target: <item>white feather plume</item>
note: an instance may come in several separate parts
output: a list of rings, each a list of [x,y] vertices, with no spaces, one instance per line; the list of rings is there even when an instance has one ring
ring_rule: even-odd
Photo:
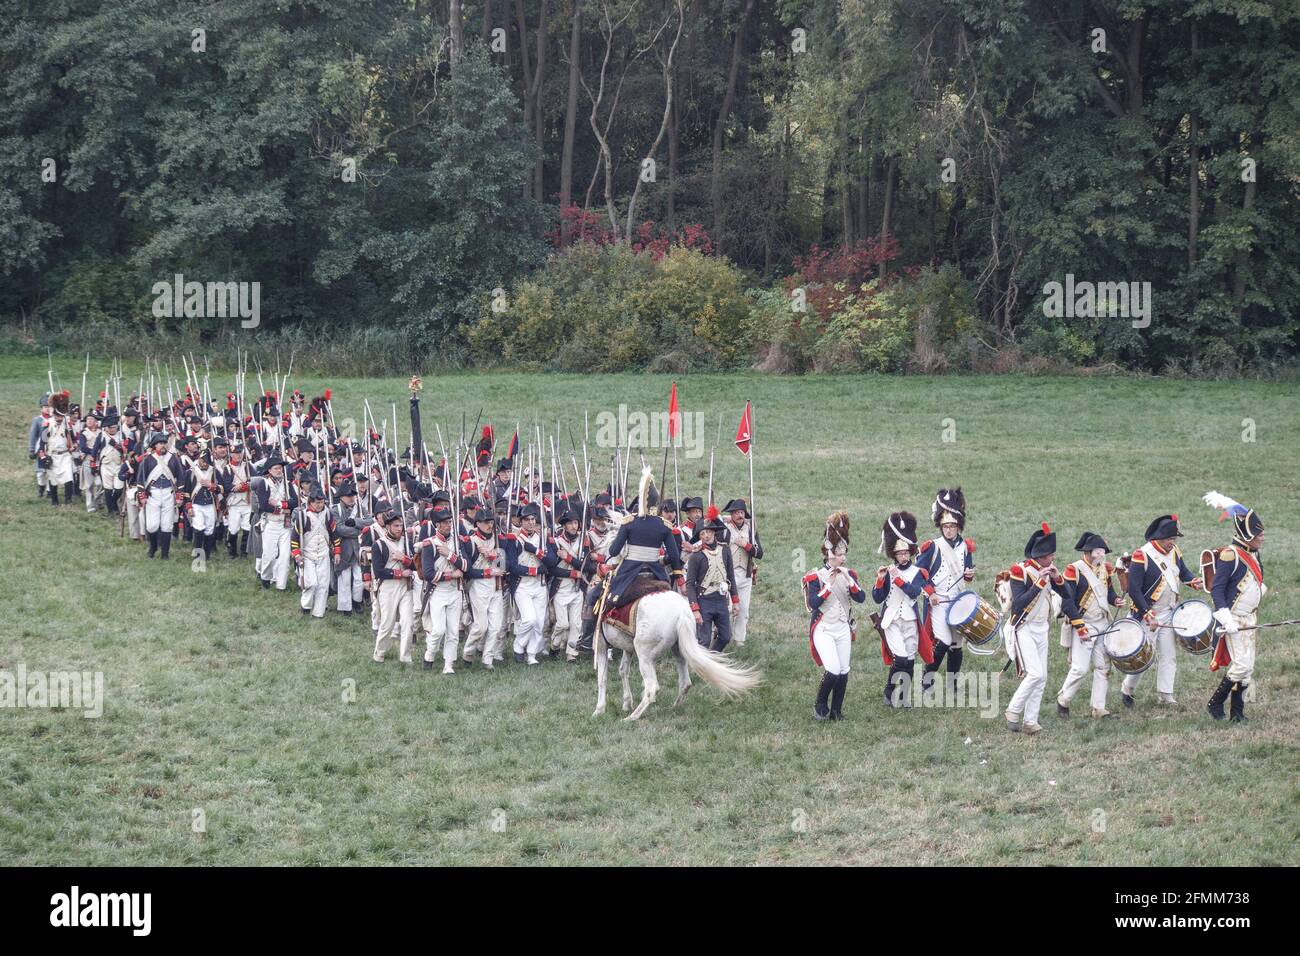
[[[648,512],[648,507],[647,498],[649,487],[652,481],[652,468],[647,464],[643,469],[639,484],[638,507],[638,516],[645,516]]]
[[[1211,491],[1203,496],[1204,503],[1208,506],[1221,509],[1225,511],[1230,511],[1234,508],[1241,507],[1240,503],[1225,495],[1220,494],[1216,491]]]

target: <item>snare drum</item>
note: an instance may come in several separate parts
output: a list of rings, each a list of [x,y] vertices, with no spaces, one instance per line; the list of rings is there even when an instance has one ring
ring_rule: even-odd
[[[1001,619],[999,614],[990,603],[981,598],[976,592],[967,590],[959,593],[950,601],[946,610],[946,622],[951,629],[957,631],[973,647],[981,647],[994,641],[1000,630]]]
[[[1123,673],[1133,675],[1140,674],[1150,667],[1154,659],[1154,647],[1142,625],[1134,619],[1126,618],[1114,623],[1101,637],[1106,654],[1114,666]]]
[[[1191,654],[1199,656],[1210,652],[1214,645],[1214,620],[1212,606],[1203,600],[1193,599],[1181,603],[1174,608],[1169,623],[1179,644]]]

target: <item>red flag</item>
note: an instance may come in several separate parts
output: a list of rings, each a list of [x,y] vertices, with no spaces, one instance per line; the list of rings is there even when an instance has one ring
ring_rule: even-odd
[[[505,457],[510,460],[513,460],[518,451],[518,433],[517,429],[513,436],[508,450]]]
[[[750,454],[751,432],[751,424],[750,403],[747,402],[736,433],[735,444],[742,453],[746,455]]]
[[[668,430],[668,435],[669,439],[675,438],[680,430],[680,413],[678,403],[676,382],[673,382],[671,389],[669,407]]]

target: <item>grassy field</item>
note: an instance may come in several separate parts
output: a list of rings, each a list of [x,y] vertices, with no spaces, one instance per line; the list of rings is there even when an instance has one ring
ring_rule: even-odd
[[[1153,671],[1144,678],[1137,711],[1105,723],[1055,717],[1053,703],[1067,660],[1054,638],[1041,736],[1009,735],[999,718],[1015,682],[1004,678],[994,720],[969,709],[886,711],[878,643],[862,628],[842,724],[813,724],[809,710],[819,675],[809,657],[799,578],[816,553],[827,512],[847,507],[856,527],[850,565],[871,574],[883,515],[902,506],[925,518],[937,486],[961,483],[969,500],[982,591],[991,596],[991,573],[1017,559],[1037,523],[1051,521],[1065,550],[1085,528],[1103,533],[1117,550],[1135,547],[1153,516],[1179,513],[1190,552],[1227,540],[1227,529],[1199,499],[1211,487],[1256,506],[1268,523],[1266,621],[1300,616],[1300,399],[1293,384],[1065,379],[687,377],[679,383],[685,412],[704,412],[710,441],[724,412],[719,497],[745,494],[744,461],[729,442],[745,398],[755,401],[759,525],[767,553],[755,594],[749,644],[738,655],[761,666],[766,682],[748,701],[725,704],[701,681],[681,708],[673,709],[671,664],[660,669],[668,689],[640,724],[593,718],[594,675],[589,664],[465,671],[454,676],[369,662],[370,630],[360,619],[302,619],[294,595],[257,589],[247,564],[216,559],[200,574],[184,559],[151,563],[102,516],[37,501],[24,448],[27,428],[46,378],[44,361],[0,359],[0,669],[102,671],[105,681],[104,716],[29,709],[0,710],[0,864],[602,863],[607,864],[1296,864],[1300,813],[1300,630],[1263,631],[1249,725],[1213,724],[1202,709],[1214,681],[1205,658],[1179,657],[1176,709],[1156,709]],[[518,418],[581,421],[601,409],[664,410],[669,382],[664,376],[461,376],[426,380],[426,422],[456,423],[481,407],[502,433]],[[403,381],[295,381],[308,395],[329,384],[341,417],[404,401]],[[684,492],[703,494],[708,455],[683,464]],[[969,669],[996,671],[1004,659],[967,656]],[[59,366],[65,386],[80,376],[79,362]]]

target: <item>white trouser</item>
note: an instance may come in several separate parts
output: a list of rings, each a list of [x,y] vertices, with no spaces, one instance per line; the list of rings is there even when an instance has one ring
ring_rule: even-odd
[[[518,614],[514,644],[515,653],[525,653],[530,657],[535,657],[543,650],[545,639],[543,631],[546,619],[548,598],[546,586],[538,578],[521,578],[516,588],[514,596]]]
[[[1141,622],[1145,632],[1155,646],[1156,666],[1156,686],[1158,694],[1174,694],[1177,646],[1173,628],[1166,626],[1172,614],[1172,606],[1156,606],[1157,624],[1155,628],[1148,627],[1144,621]],[[1133,696],[1143,674],[1128,674],[1122,682],[1122,693],[1127,696]]]
[[[339,611],[351,611],[354,604],[359,606],[363,603],[364,587],[361,568],[358,564],[338,571],[336,580],[337,600],[337,607]]]
[[[950,647],[959,649],[964,647],[965,639],[961,633],[950,628],[947,622],[947,612],[951,600],[959,591],[951,594],[935,596],[940,603],[931,602],[930,622],[935,640]]]
[[[313,616],[319,618],[325,615],[332,574],[331,559],[328,553],[324,557],[314,558],[304,555],[301,569],[302,590],[299,605],[306,610],[310,610]]]
[[[918,622],[914,619],[895,618],[884,629],[886,642],[892,657],[914,658],[917,654],[919,641]]]
[[[409,650],[413,628],[412,594],[405,579],[388,579],[380,581],[374,602],[379,609],[380,621],[373,654],[374,661],[382,661],[395,636],[400,636],[399,657],[404,663],[410,663]]]
[[[498,586],[501,578],[484,579],[470,579],[467,585],[472,618],[467,639],[463,651],[463,658],[470,662],[480,655],[485,660],[501,658],[504,618],[504,593]]]
[[[251,507],[246,504],[233,503],[228,506],[225,522],[228,529],[231,533],[251,530]]]
[[[282,515],[268,515],[262,523],[261,536],[261,556],[258,563],[258,573],[263,580],[272,581],[278,590],[285,590],[287,586],[290,557],[290,529],[284,525]]]
[[[738,609],[731,623],[732,635],[732,642],[738,645],[744,645],[747,637],[747,623],[749,615],[753,582],[749,577],[738,573],[736,579],[739,598]]]
[[[435,584],[425,583],[424,587],[429,591],[422,618],[426,644],[425,661],[433,662],[440,644],[442,648],[444,662],[451,665],[457,656],[462,596],[459,587],[453,582]]]
[[[193,504],[191,512],[192,529],[195,535],[200,535],[214,532],[216,528],[216,507],[212,504],[201,505]]]
[[[176,510],[175,493],[172,488],[164,488],[152,487],[145,504],[145,527],[147,532],[162,532],[168,534],[172,532],[176,519]]]
[[[851,632],[847,621],[839,620],[832,622],[823,619],[815,626],[812,637],[814,646],[825,670],[834,675],[847,674],[850,669],[851,643]]]
[[[126,531],[129,538],[133,540],[138,540],[142,538],[145,532],[145,510],[140,507],[136,495],[136,488],[132,487],[127,489],[125,496],[126,520]]]
[[[551,650],[556,650],[563,644],[566,649],[566,657],[573,659],[578,656],[578,643],[581,637],[582,621],[583,593],[577,586],[567,587],[563,584],[558,588],[552,603],[554,608],[555,621],[550,644]]]
[[[1022,715],[1025,724],[1037,724],[1041,702],[1046,684],[1047,676],[1050,622],[1046,620],[1021,623],[1016,629],[1016,641],[1021,665],[1025,673],[1006,710],[1009,715]]]
[[[1095,624],[1096,634],[1085,641],[1071,628],[1070,669],[1058,695],[1058,703],[1068,708],[1090,670],[1092,674],[1090,705],[1093,710],[1104,709],[1108,688],[1109,659],[1105,652],[1104,643],[1100,636],[1106,625],[1105,619],[1089,621],[1085,623]]]
[[[82,460],[80,467],[80,482],[86,504],[87,513],[95,512],[97,505],[97,499],[103,487],[97,471],[91,467],[89,458]]]
[[[1257,619],[1254,613],[1248,614],[1233,614],[1234,618],[1240,628],[1252,628],[1226,634],[1231,660],[1226,676],[1232,681],[1249,685],[1253,674],[1256,645],[1256,633],[1254,629]]]

